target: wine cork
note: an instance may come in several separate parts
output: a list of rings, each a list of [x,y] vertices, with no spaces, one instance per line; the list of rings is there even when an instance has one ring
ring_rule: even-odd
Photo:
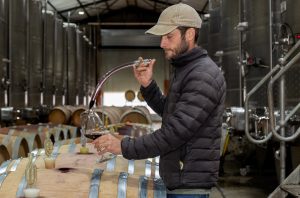
[[[47,157],[44,159],[45,163],[45,168],[47,169],[51,169],[55,168],[55,159],[50,157]]]
[[[25,189],[24,190],[24,194],[26,198],[35,198],[39,197],[40,191],[39,189],[35,188],[27,188]]]

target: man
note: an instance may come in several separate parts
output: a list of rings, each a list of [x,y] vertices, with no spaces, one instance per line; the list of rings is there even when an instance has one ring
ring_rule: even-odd
[[[119,140],[110,135],[103,136],[94,141],[95,147],[99,148],[105,148],[99,153],[110,152],[117,154],[121,154],[128,159],[142,159],[160,156],[160,174],[168,190],[168,197],[208,197],[209,189],[214,186],[218,178],[222,116],[224,105],[226,87],[223,75],[217,66],[208,56],[206,51],[197,45],[198,32],[202,21],[195,9],[183,3],[180,3],[166,8],[161,14],[156,25],[149,29],[146,33],[161,36],[161,42],[160,46],[164,50],[166,59],[170,61],[174,68],[173,76],[170,85],[170,89],[167,96],[162,95],[161,91],[152,77],[155,60],[153,60],[147,65],[142,65],[134,69],[134,74],[141,86],[140,90],[148,105],[158,114],[162,117],[162,124],[161,128],[151,134],[136,138],[131,138],[127,137]]]

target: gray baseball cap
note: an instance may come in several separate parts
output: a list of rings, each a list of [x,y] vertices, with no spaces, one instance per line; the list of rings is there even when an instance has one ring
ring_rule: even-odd
[[[186,4],[180,3],[171,6],[165,9],[161,14],[155,26],[146,31],[147,34],[151,34],[161,36],[169,33],[175,29],[180,26],[187,27],[191,27],[200,28],[201,26],[202,21],[199,15],[195,9],[188,5]]]

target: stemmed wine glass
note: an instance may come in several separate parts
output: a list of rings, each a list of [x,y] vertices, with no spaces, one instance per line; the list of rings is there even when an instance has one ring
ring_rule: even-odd
[[[81,126],[83,135],[87,138],[89,138],[94,140],[103,135],[110,133],[110,131],[106,130],[104,127],[103,123],[100,118],[98,114],[92,109],[88,109],[80,114]],[[100,163],[104,162],[116,157],[114,154],[110,153],[105,153],[107,154],[103,154],[100,159],[97,159],[97,162]],[[82,145],[85,146],[85,144]]]

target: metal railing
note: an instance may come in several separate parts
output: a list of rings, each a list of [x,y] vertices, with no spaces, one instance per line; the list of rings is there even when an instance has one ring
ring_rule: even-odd
[[[300,59],[300,52],[297,53],[291,60],[287,61],[295,52],[300,46],[300,41],[298,41],[289,51],[284,57],[279,59],[280,63],[275,66],[253,89],[247,94],[245,101],[245,132],[248,139],[252,142],[258,144],[265,143],[273,136],[279,140],[280,140],[280,182],[284,181],[285,177],[285,161],[286,155],[285,142],[295,140],[300,133],[300,126],[293,135],[286,137],[285,129],[284,127],[289,120],[297,111],[300,107],[300,103],[299,102],[285,118],[285,106],[284,102],[285,90],[285,80],[284,75],[294,64],[294,63]],[[271,130],[266,136],[259,140],[252,137],[249,131],[249,99],[270,77],[271,79],[268,84],[268,104],[269,112],[270,128]],[[280,79],[280,120],[279,125],[275,126],[274,112],[273,91],[273,86],[276,80]],[[280,130],[280,134],[276,133]]]
[[[261,144],[266,142],[274,135],[278,139],[282,141],[290,141],[295,139],[300,133],[300,127],[293,135],[289,137],[283,137],[276,132],[283,127],[291,117],[291,116],[295,114],[300,107],[300,103],[287,115],[284,121],[280,125],[275,127],[274,117],[273,98],[273,86],[275,81],[289,70],[292,66],[300,57],[300,52],[298,53],[288,62],[287,61],[294,52],[298,49],[300,45],[300,41],[298,41],[289,51],[284,57],[280,59],[280,63],[275,66],[261,81],[259,81],[257,85],[252,88],[246,96],[244,105],[245,111],[245,132],[248,139],[253,143],[257,144]],[[249,131],[249,99],[267,80],[272,78],[268,84],[268,102],[270,121],[271,132],[267,134],[264,138],[259,140],[252,137]]]

